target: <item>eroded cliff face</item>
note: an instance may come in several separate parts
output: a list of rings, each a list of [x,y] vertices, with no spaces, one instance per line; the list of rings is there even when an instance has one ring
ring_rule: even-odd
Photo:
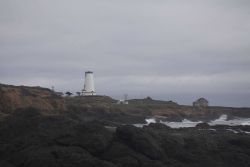
[[[228,118],[232,117],[250,117],[250,108],[213,107],[198,107],[179,105],[177,103],[170,101],[166,101],[154,100],[150,98],[142,99],[135,99],[129,100],[129,105],[120,105],[116,104],[117,101],[107,96],[85,96],[63,97],[59,96],[54,92],[49,89],[38,87],[16,86],[6,85],[0,84],[0,118],[11,113],[19,108],[35,108],[41,111],[45,114],[48,113],[67,113],[65,114],[78,113],[77,118],[81,120],[105,120],[112,124],[128,124],[145,123],[145,119],[149,117],[154,117],[170,121],[181,121],[185,118],[191,120],[202,120],[207,121],[215,119],[224,114],[228,115]]]
[[[1,84],[0,87],[0,112],[5,114],[10,113],[19,108],[33,107],[44,111],[60,111],[65,109],[64,99],[49,89],[38,87],[17,86],[5,85]]]

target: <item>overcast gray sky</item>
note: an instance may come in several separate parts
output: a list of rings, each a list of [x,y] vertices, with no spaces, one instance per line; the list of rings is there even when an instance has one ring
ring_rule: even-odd
[[[49,88],[53,85],[57,91],[68,91],[76,92],[83,88],[84,72],[90,70],[94,72],[97,93],[111,96],[117,98],[121,98],[126,92],[130,98],[141,98],[148,96],[157,99],[172,100],[182,104],[190,104],[199,97],[206,97],[212,105],[237,106],[250,106],[250,0],[134,0],[20,0],[0,0],[0,82],[7,84],[40,86]]]

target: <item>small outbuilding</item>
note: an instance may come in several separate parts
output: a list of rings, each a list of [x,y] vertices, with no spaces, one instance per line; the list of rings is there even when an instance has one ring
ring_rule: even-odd
[[[121,100],[117,101],[117,104],[128,104],[128,101],[126,100]]]
[[[209,103],[207,99],[203,98],[199,98],[199,99],[194,102],[193,101],[193,106],[196,107],[208,107]]]

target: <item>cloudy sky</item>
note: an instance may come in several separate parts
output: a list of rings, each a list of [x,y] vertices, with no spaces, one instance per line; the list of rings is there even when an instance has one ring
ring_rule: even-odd
[[[5,0],[0,0],[0,83],[19,85],[41,86],[50,88],[54,86],[57,91],[70,91],[75,92],[83,89],[84,72],[90,70],[94,72],[97,93],[111,96],[117,98],[121,98],[125,92],[130,98],[141,98],[148,96],[157,99],[172,100],[182,104],[190,104],[199,97],[204,97],[208,99],[211,105],[238,106],[250,106],[250,0],[128,0]]]

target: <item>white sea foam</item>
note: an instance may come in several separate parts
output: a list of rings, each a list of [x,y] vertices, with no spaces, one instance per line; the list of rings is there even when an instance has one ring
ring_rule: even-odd
[[[249,121],[242,122],[241,125],[250,125],[250,118]]]
[[[218,119],[214,120],[209,123],[211,125],[229,125],[233,126],[242,125],[250,125],[250,118],[241,118],[239,117],[234,119],[228,120],[227,119],[227,115],[223,115]]]
[[[167,122],[161,121],[160,122],[160,123],[164,124],[173,128],[189,127],[193,127],[197,125],[198,123],[202,123],[202,121],[200,121],[194,122],[187,119],[183,119],[185,120],[182,120],[182,122],[171,122],[165,121]]]
[[[148,118],[150,119],[146,119],[144,120],[148,123],[147,124],[153,123],[157,123],[156,122],[155,118]]]
[[[156,123],[156,119],[154,118],[149,118],[144,120],[148,123],[144,124],[133,124],[134,126],[142,128],[140,127],[143,127],[145,125],[149,125],[151,123]]]
[[[213,120],[207,123],[210,125],[228,125],[232,126],[243,125],[250,125],[250,118],[241,118],[239,117],[234,119],[228,120],[228,116],[226,115],[222,115],[217,119]],[[160,120],[160,123],[164,124],[173,128],[190,127],[195,127],[198,123],[202,123],[202,121],[192,121],[187,119],[183,119],[181,122],[165,121]],[[142,127],[151,123],[156,123],[156,119],[153,117],[151,118],[146,119],[147,124],[133,124],[137,127]]]

